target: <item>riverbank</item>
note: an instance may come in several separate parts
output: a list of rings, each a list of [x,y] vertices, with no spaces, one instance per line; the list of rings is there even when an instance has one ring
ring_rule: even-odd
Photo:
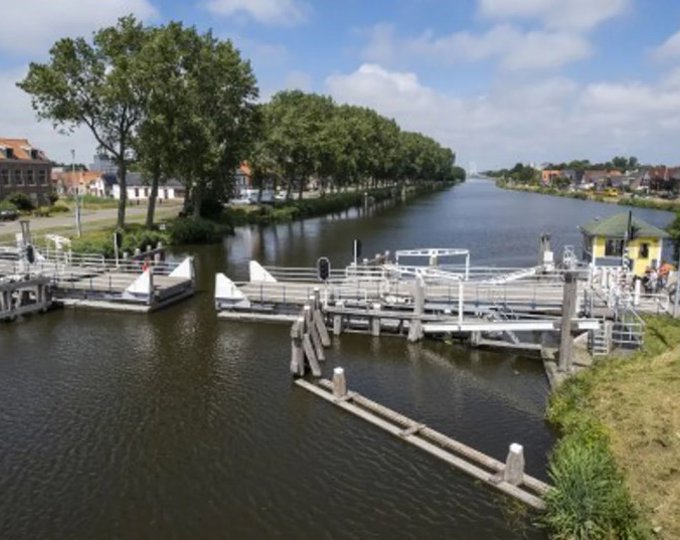
[[[370,204],[377,204],[389,200],[400,200],[402,196],[401,190],[396,187],[387,187],[368,190],[335,193],[312,199],[292,200],[271,205],[256,205],[245,207],[228,207],[223,209],[220,214],[212,219],[198,219],[175,217],[163,221],[159,227],[149,230],[140,225],[128,225],[123,235],[121,251],[131,253],[138,249],[144,250],[149,244],[155,246],[158,242],[174,246],[215,243],[238,226],[255,225],[263,226],[332,214],[363,206],[367,197]],[[100,253],[107,257],[114,257],[113,239],[114,227],[112,223],[107,227],[87,231],[79,238],[75,238],[73,234],[64,234],[72,239],[72,251],[80,253]],[[433,183],[405,186],[404,196],[407,200],[425,193],[443,190],[452,187],[455,183]]]
[[[610,204],[675,212],[680,212],[680,201],[672,201],[656,198],[628,197],[629,196],[610,197],[590,192],[576,191],[568,191],[547,187],[512,183],[501,180],[496,180],[496,185],[503,189],[535,193],[582,200],[590,200]]]
[[[402,197],[401,190],[398,186],[388,187],[364,190],[330,193],[318,198],[287,201],[270,205],[261,205],[242,207],[230,207],[225,209],[223,220],[232,226],[255,225],[267,225],[295,220],[321,216],[363,206],[365,194],[369,197],[372,204],[379,203],[389,199],[397,200]],[[456,182],[432,182],[406,186],[403,193],[407,199],[426,193],[451,188]]]
[[[551,398],[548,413],[549,420],[558,427],[562,435],[551,456],[550,471],[555,488],[548,501],[549,507],[546,519],[556,538],[649,538],[654,533],[656,538],[671,539],[680,538],[680,466],[680,411],[676,403],[680,390],[680,321],[667,317],[648,317],[644,349],[632,356],[609,358],[565,382]]]

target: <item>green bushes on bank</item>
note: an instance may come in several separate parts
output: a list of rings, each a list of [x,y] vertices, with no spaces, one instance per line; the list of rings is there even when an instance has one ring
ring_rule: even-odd
[[[193,244],[205,244],[219,241],[224,235],[231,230],[228,226],[209,220],[201,218],[196,219],[188,218],[177,218],[169,223],[168,232],[168,239],[169,243],[174,245]]]
[[[71,250],[76,253],[85,253],[100,254],[108,258],[113,258],[115,252],[113,242],[113,230],[88,232],[79,238],[71,238]],[[132,226],[122,233],[122,246],[120,250],[120,256],[124,252],[133,253],[137,249],[144,251],[150,245],[154,249],[159,242],[168,245],[169,236],[167,232],[146,229]]]
[[[617,441],[637,441],[640,437],[637,427],[643,418],[638,401],[631,398],[630,381],[646,376],[646,384],[655,389],[647,399],[646,406],[664,410],[664,398],[677,392],[677,382],[667,379],[654,362],[680,344],[680,322],[670,317],[645,317],[647,325],[644,348],[631,357],[606,359],[565,381],[551,397],[548,409],[548,420],[559,429],[562,436],[550,456],[549,473],[553,486],[546,498],[547,510],[542,520],[554,538],[560,540],[573,539],[577,540],[644,539],[651,537],[651,527],[647,522],[647,514],[642,515],[639,508],[650,508],[649,501],[633,500],[613,451],[608,429],[603,420],[615,418]],[[617,459],[627,463],[628,467],[638,467],[652,475],[663,469],[663,464],[646,463],[633,466],[635,455],[617,455]],[[609,396],[604,402],[603,395]]]

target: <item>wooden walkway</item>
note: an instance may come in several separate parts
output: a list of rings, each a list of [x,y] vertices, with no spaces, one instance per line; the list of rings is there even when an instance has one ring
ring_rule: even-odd
[[[539,510],[546,509],[543,497],[551,487],[545,483],[524,473],[524,460],[522,446],[515,444],[511,445],[507,462],[503,463],[447,436],[354,392],[347,391],[343,373],[341,379],[337,377],[339,372],[336,368],[333,382],[324,378],[314,384],[302,379],[296,379],[295,384],[352,414],[415,446],[504,493],[515,498],[533,508]]]

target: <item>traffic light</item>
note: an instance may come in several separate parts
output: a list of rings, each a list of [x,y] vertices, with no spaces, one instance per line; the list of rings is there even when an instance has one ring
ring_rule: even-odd
[[[34,247],[30,244],[29,243],[26,247],[26,258],[29,263],[32,264],[35,262],[35,252]]]
[[[329,259],[325,257],[320,257],[317,262],[317,271],[319,280],[323,281],[327,281],[330,276],[330,272],[331,268]]]

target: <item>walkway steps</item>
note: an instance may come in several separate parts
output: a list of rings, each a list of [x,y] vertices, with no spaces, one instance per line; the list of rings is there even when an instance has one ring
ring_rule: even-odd
[[[447,436],[354,392],[347,392],[343,397],[336,397],[333,392],[333,383],[326,379],[320,380],[317,385],[302,379],[296,379],[295,384],[382,429],[398,437],[476,478],[538,510],[546,509],[543,497],[550,487],[542,481],[525,474],[516,486],[504,478],[505,464]]]

